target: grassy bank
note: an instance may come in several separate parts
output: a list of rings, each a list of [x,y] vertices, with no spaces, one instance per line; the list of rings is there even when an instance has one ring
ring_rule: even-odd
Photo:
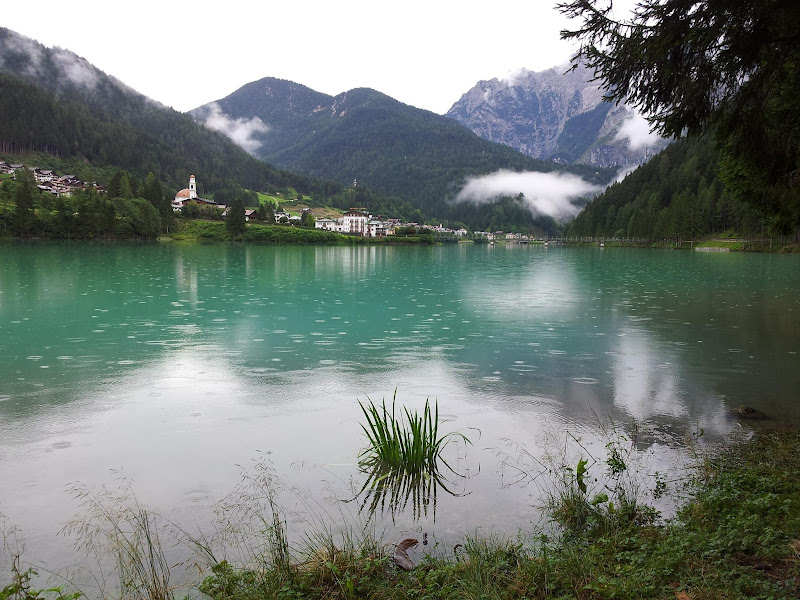
[[[779,254],[785,254],[800,252],[800,245],[793,243],[783,243],[778,240],[773,240],[769,239],[759,240],[714,239],[700,242],[695,245],[693,249],[704,249],[702,248],[726,250],[733,252],[781,253]]]
[[[653,509],[633,503],[590,500],[580,486],[580,467],[572,484],[554,496],[550,509],[561,525],[561,535],[554,539],[543,536],[528,544],[469,538],[444,557],[429,557],[408,573],[393,566],[389,550],[370,542],[340,549],[324,543],[298,563],[290,561],[281,534],[265,546],[273,550],[258,569],[239,569],[221,561],[199,588],[215,600],[263,598],[431,598],[540,598],[621,599],[800,598],[800,433],[761,433],[752,442],[724,450],[703,462],[687,483],[695,495],[670,522],[661,522]]]
[[[256,242],[275,244],[319,244],[342,245],[376,244],[380,245],[395,244],[427,244],[434,243],[432,236],[421,236],[370,238],[344,235],[318,229],[311,229],[286,225],[271,225],[248,223],[243,235],[235,238],[228,233],[225,222],[220,221],[179,220],[168,238],[177,241],[227,242],[231,241]]]
[[[674,239],[654,241],[651,247],[658,248],[711,251],[736,252],[773,253],[787,254],[800,252],[800,244],[793,242],[791,238],[781,237],[757,239],[741,238],[737,237],[735,232],[729,231],[715,237],[711,237],[695,240],[684,240],[680,242]]]

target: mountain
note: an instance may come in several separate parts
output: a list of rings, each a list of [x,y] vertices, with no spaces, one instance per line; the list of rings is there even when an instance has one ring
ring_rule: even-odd
[[[279,170],[251,156],[226,136],[196,124],[191,117],[168,108],[136,92],[68,50],[46,47],[31,39],[0,27],[0,149],[6,153],[44,152],[65,158],[75,157],[100,165],[112,165],[138,173],[142,178],[150,171],[174,189],[184,188],[190,174],[196,173],[207,192],[236,185],[259,190],[271,185],[282,187],[291,186],[306,194],[325,190],[336,194],[342,187]]]
[[[447,114],[486,140],[505,144],[535,158],[606,167],[617,167],[641,164],[667,145],[666,141],[650,135],[646,121],[625,106],[603,102],[603,91],[591,80],[593,73],[582,66],[567,72],[567,66],[539,72],[523,70],[503,80],[495,79],[479,82],[453,105]]]
[[[482,139],[451,118],[406,105],[374,90],[359,88],[332,97],[293,82],[271,78],[265,78],[246,85],[223,99],[194,109],[191,114],[209,127],[247,139],[256,155],[278,166],[311,176],[329,178],[344,184],[356,182],[412,202],[425,213],[464,222],[494,209],[484,206],[453,205],[450,201],[469,177],[488,174],[499,170],[573,173],[597,184],[610,181],[613,171],[587,166],[566,166],[534,159],[507,146]]]

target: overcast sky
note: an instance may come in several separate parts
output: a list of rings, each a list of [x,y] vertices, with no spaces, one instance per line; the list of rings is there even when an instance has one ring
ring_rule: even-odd
[[[332,95],[357,87],[370,87],[417,107],[443,113],[479,80],[503,76],[522,67],[537,71],[566,63],[575,48],[559,39],[559,33],[569,22],[555,10],[555,0],[421,0],[397,2],[349,0],[230,0],[212,3],[164,0],[154,1],[39,0],[33,4],[13,3],[3,10],[0,24],[49,46],[58,46],[71,50],[138,91],[182,112],[225,96],[247,83],[267,76],[288,79]]]

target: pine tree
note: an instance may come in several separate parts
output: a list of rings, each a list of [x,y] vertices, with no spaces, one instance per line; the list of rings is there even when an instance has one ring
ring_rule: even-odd
[[[236,198],[229,207],[226,219],[226,226],[228,233],[232,236],[240,236],[244,233],[246,226],[246,217],[244,204],[241,199]]]
[[[616,20],[611,13],[612,3],[595,0],[569,0],[557,5],[566,16],[580,20],[578,28],[562,32],[562,38],[578,40],[582,44],[572,63],[582,63],[593,69],[608,98],[640,109],[660,135],[675,137],[713,134],[720,157],[720,176],[730,194],[736,198],[779,213],[780,218],[796,229],[800,226],[800,18],[800,3],[795,0],[720,0],[713,2],[694,0],[642,0],[628,19]]]
[[[165,195],[161,184],[151,171],[146,178],[143,187],[143,197],[147,200],[156,208],[159,214],[162,228],[168,232],[173,220],[173,212],[171,203]]]

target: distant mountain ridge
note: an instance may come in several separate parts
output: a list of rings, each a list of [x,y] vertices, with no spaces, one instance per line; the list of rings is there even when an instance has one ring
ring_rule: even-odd
[[[573,164],[585,164],[606,167],[620,167],[641,164],[667,145],[667,141],[648,136],[643,119],[624,106],[603,102],[603,92],[592,79],[593,73],[581,65],[571,71],[565,66],[538,72],[522,70],[505,78],[479,82],[456,102],[446,114],[485,139],[505,144],[535,158]]]
[[[344,184],[358,183],[413,202],[427,214],[435,214],[465,222],[468,217],[464,205],[455,206],[450,202],[468,177],[484,175],[501,170],[574,173],[596,184],[608,182],[613,176],[612,171],[593,167],[561,165],[531,158],[510,147],[482,139],[453,119],[404,104],[375,90],[357,88],[332,97],[296,83],[267,77],[244,86],[226,97],[189,111],[198,121],[236,136],[247,130],[255,155],[280,167],[315,177],[329,178]],[[473,213],[490,212],[489,207],[473,207]]]

